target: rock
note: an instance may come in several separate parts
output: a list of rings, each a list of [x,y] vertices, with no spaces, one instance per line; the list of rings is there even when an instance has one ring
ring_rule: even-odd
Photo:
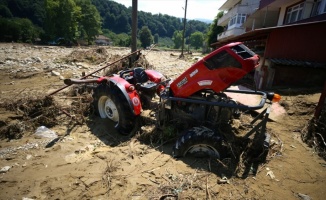
[[[298,193],[298,197],[299,195],[300,199],[305,200],[311,200],[311,197],[309,196],[304,194]]]
[[[34,200],[34,199],[26,197],[23,197],[22,200]]]
[[[64,80],[65,79],[61,74],[59,77],[60,80]]]
[[[30,154],[26,156],[26,160],[28,160],[32,158],[32,154],[31,156]]]
[[[65,69],[69,68],[69,65],[65,64],[63,64],[59,67],[62,69],[62,68]]]
[[[51,71],[51,75],[54,76],[60,76],[60,73],[55,71]]]
[[[86,65],[88,64],[82,63],[76,63],[78,68],[89,69],[89,66]]]
[[[2,167],[0,170],[0,173],[4,173],[8,172],[11,167],[9,166],[4,166],[6,167]]]
[[[15,58],[11,57],[8,57],[4,60],[9,61],[19,61]]]
[[[42,63],[42,62],[41,58],[37,57],[32,57],[33,60],[37,62]]]

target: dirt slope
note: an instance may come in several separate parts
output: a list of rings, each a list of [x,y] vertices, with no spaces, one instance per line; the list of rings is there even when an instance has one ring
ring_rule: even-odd
[[[283,98],[281,103],[288,113],[282,118],[268,124],[268,129],[272,133],[274,141],[281,147],[265,164],[260,166],[257,175],[245,178],[233,177],[226,183],[221,183],[214,163],[207,159],[186,158],[175,159],[171,156],[172,142],[160,143],[123,137],[116,132],[111,122],[100,119],[95,120],[81,119],[76,124],[76,119],[68,116],[61,111],[58,112],[59,119],[58,124],[50,128],[60,137],[56,139],[35,136],[36,123],[30,121],[35,127],[22,126],[23,112],[1,106],[0,111],[0,129],[13,124],[19,128],[24,128],[22,138],[8,140],[2,134],[0,142],[0,199],[140,199],[310,199],[325,199],[326,162],[318,157],[313,150],[301,141],[300,133],[306,126],[313,113],[320,94],[316,93],[294,95],[282,90]],[[129,53],[129,49],[112,48],[106,47],[104,51],[95,51],[91,48],[42,47],[18,44],[0,44],[0,104],[5,105],[18,99],[27,99],[41,94],[45,95],[63,86],[62,78],[80,77],[82,71],[89,72],[98,68],[100,64],[91,61],[96,55],[108,58]],[[144,51],[148,62],[161,72],[173,78],[193,63],[193,59],[179,60],[176,52]],[[67,90],[55,95],[55,100],[62,108],[66,108],[79,98],[67,98]],[[80,60],[76,51],[87,51],[89,56],[86,60]],[[37,105],[21,104],[19,108],[30,108]],[[69,113],[78,114],[75,110],[64,110]],[[148,128],[142,132],[150,132],[152,129]],[[77,56],[71,60],[72,55]],[[37,125],[42,125],[40,120]],[[11,133],[15,133],[13,128]]]

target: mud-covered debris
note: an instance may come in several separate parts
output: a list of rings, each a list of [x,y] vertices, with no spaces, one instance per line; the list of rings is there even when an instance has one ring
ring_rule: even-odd
[[[0,139],[17,139],[22,138],[25,133],[33,130],[37,127],[43,125],[48,127],[52,127],[58,124],[60,122],[56,119],[60,114],[60,108],[57,104],[52,97],[37,97],[27,97],[19,99],[12,101],[8,100],[2,103],[0,107],[4,108],[7,110],[15,112],[19,116],[19,120],[12,121],[6,125],[2,126],[0,130]]]
[[[74,50],[71,54],[66,57],[65,61],[68,62],[85,62],[95,64],[99,64],[106,61],[109,56],[110,58],[110,56],[107,51],[104,47],[97,47],[99,48],[95,48],[87,49],[86,50],[80,49]]]
[[[0,169],[0,174],[3,173],[5,173],[9,171],[11,167],[9,166],[5,166]]]
[[[325,160],[326,160],[326,103],[318,119],[314,117],[310,120],[302,131],[301,134],[302,140],[306,143],[311,147],[315,149],[315,150],[318,154],[320,156]]]

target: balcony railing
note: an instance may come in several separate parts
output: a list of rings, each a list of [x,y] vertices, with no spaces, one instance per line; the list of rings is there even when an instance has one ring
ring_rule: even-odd
[[[223,32],[219,34],[218,33],[217,39],[218,41],[224,39],[237,36],[238,35],[240,35],[244,33],[245,31],[246,30],[242,27],[237,27],[233,28],[224,32]]]

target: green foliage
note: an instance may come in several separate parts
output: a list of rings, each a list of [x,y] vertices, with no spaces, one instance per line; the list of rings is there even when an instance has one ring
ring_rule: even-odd
[[[8,18],[12,18],[13,16],[10,10],[7,6],[3,5],[0,5],[0,17]]]
[[[40,32],[38,28],[28,19],[16,18],[0,18],[0,27],[2,27],[0,30],[0,35],[1,41],[5,41],[7,42],[11,41],[18,42],[33,42],[35,38],[37,38],[38,37]]]
[[[100,15],[95,6],[91,4],[91,0],[78,0],[77,3],[81,8],[80,25],[79,29],[81,33],[86,33],[86,37],[89,45],[91,42],[95,40],[96,36],[100,34],[101,32],[101,20]]]
[[[77,7],[77,6],[74,0],[61,0],[59,4],[59,6],[55,21],[56,25],[56,34],[57,36],[65,38],[66,41],[72,41],[76,39],[76,35],[78,28],[78,21],[80,20],[80,16],[81,12],[80,11],[80,7]]]
[[[174,47],[175,49],[179,49],[182,45],[182,40],[183,34],[182,36],[182,31],[175,31],[173,35],[172,39],[174,43]]]
[[[107,29],[103,29],[103,33],[104,35],[112,40],[114,46],[129,47],[131,43],[131,38],[129,34],[123,33],[117,34]]]
[[[45,17],[44,0],[2,0],[2,2],[0,2],[0,4],[5,5],[9,9],[12,14],[13,17],[22,18],[27,18],[32,21],[32,23],[37,25],[41,27],[43,24]]]
[[[159,41],[159,35],[156,33],[154,36],[154,42],[156,45]]]
[[[101,32],[101,19],[99,13],[94,5],[92,5],[90,0],[63,0],[59,1],[55,0],[45,0],[46,12],[47,13],[45,23],[45,34],[48,36],[47,39],[50,40],[60,37],[64,38],[67,43],[70,43],[77,40],[79,38],[85,38],[90,45]]]
[[[224,30],[225,29],[221,26],[217,26],[217,22],[219,18],[220,19],[223,15],[223,11],[222,11],[218,13],[216,17],[212,23],[209,28],[209,30],[207,34],[207,44],[210,45],[216,42],[217,42],[217,36],[218,34],[223,32]]]
[[[159,47],[168,48],[172,48],[174,47],[174,43],[170,37],[159,37],[158,46]]]
[[[192,34],[191,34],[190,38],[190,42],[191,46],[193,46],[196,50],[201,47],[203,46],[203,40],[204,36],[203,33],[196,31],[198,32],[196,32]]]
[[[151,32],[147,26],[145,26],[140,30],[139,37],[139,38],[141,42],[141,46],[144,48],[145,48],[151,45],[153,41],[153,37],[151,33]]]
[[[116,33],[114,40],[110,36],[109,38],[114,41],[115,45],[130,46],[131,19],[132,9],[111,0],[0,0],[0,17],[5,18],[24,18],[28,19],[35,25],[39,27],[33,26],[37,33],[41,35],[42,40],[46,41],[55,40],[59,38],[64,38],[68,41],[74,41],[77,39],[84,39],[91,43],[94,41],[95,37],[101,33],[101,27]],[[182,20],[179,18],[161,14],[153,14],[141,11],[138,11],[138,29],[140,30],[143,26],[147,26],[152,35],[158,35],[159,37],[154,36],[155,42],[164,47],[172,47],[171,43],[171,39],[176,31],[181,31],[183,28]],[[197,31],[204,33],[207,32],[209,25],[203,22],[192,20],[187,20],[187,26],[185,36],[187,39],[193,33]],[[18,32],[14,32],[13,35],[2,35],[1,40],[6,40],[5,37],[22,39],[24,37]],[[8,34],[5,30],[11,29],[20,25],[14,23],[5,27],[2,26],[0,32]],[[29,22],[26,26],[30,26]],[[25,35],[30,35],[30,32]]]
[[[128,8],[120,4],[113,1],[92,0],[93,3],[97,8],[100,14],[103,19],[103,28],[108,29],[116,33],[129,33],[131,29],[130,30],[132,20],[131,19],[132,10],[130,7]],[[140,29],[144,26],[148,27],[153,35],[157,34],[161,37],[172,37],[175,31],[183,29],[183,23],[179,18],[163,14],[153,14],[141,11],[138,11],[138,29]],[[206,33],[209,25],[203,22],[195,20],[188,20],[187,23],[186,37],[190,36],[191,33],[198,31]]]

